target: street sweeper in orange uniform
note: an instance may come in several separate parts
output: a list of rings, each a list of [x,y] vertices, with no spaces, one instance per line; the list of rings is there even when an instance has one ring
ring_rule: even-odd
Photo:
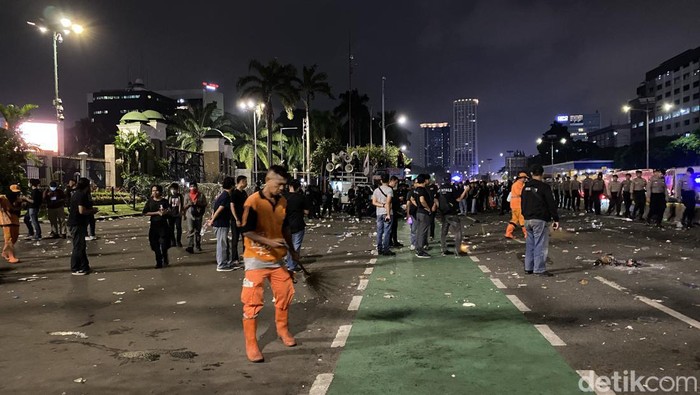
[[[524,185],[528,178],[527,173],[523,172],[519,172],[518,176],[512,186],[509,197],[512,216],[505,233],[505,237],[512,239],[514,238],[513,233],[517,225],[521,227],[524,237],[527,238],[527,232],[524,226],[525,223],[521,208],[521,196]]]

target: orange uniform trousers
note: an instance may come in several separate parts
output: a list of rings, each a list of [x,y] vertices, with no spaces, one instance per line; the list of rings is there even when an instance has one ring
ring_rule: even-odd
[[[278,268],[246,270],[241,293],[241,300],[243,304],[243,314],[244,318],[251,319],[256,318],[264,304],[263,289],[265,279],[269,280],[275,301],[275,308],[283,310],[287,310],[292,300],[295,293],[292,280],[289,273],[285,267],[280,266]]]

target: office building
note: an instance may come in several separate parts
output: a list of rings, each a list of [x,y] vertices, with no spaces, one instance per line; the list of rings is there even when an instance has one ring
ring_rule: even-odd
[[[517,151],[507,151],[507,155],[505,157],[505,170],[506,174],[509,179],[514,179],[519,172],[523,171],[528,172],[528,159],[524,152],[516,150]]]
[[[455,100],[453,104],[453,127],[450,140],[450,152],[451,156],[450,167],[451,172],[465,172],[469,176],[478,175],[479,171],[478,164],[478,136],[477,119],[478,99],[471,98]]]
[[[575,141],[588,141],[588,133],[601,128],[600,115],[597,111],[596,113],[586,114],[565,114],[556,116],[556,121],[566,127],[567,127],[572,139]]]
[[[588,141],[599,146],[600,148],[621,147],[626,146],[630,144],[630,124],[625,124],[623,125],[611,125],[588,133]]]
[[[423,123],[419,125],[423,131],[423,159],[424,167],[430,169],[442,169],[443,172],[450,167],[450,126],[446,121],[441,123]]]
[[[637,89],[637,98],[629,102],[630,107],[640,111],[630,110],[631,134],[632,143],[646,141],[646,115],[644,110],[649,111],[649,131],[650,137],[683,135],[700,128],[700,47],[684,52],[667,60],[652,70],[646,73],[645,80]],[[672,105],[670,109],[664,108],[667,104]]]
[[[214,83],[206,82],[202,82],[202,88],[198,89],[178,90],[168,90],[158,91],[159,94],[170,98],[176,101],[178,109],[183,109],[199,107],[203,108],[212,103],[216,103],[216,108],[212,113],[212,120],[224,115],[224,98],[223,93],[218,91],[219,85]]]

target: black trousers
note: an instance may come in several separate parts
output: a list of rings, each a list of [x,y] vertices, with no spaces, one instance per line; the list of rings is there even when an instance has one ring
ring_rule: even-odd
[[[83,225],[75,226],[70,226],[69,229],[72,239],[71,269],[72,272],[83,271],[90,271],[89,263],[86,251],[87,224]]]
[[[631,214],[631,209],[632,199],[631,192],[623,192],[622,197],[623,195],[623,199],[625,206],[625,214],[624,212],[625,217],[629,217]]]
[[[592,191],[590,196],[592,209],[594,209],[596,215],[600,215],[601,213],[601,195],[604,191]]]
[[[393,220],[391,225],[390,236],[390,245],[394,245],[398,244],[397,233],[399,218],[403,218],[396,212],[394,212],[392,218],[393,216]]]
[[[592,204],[590,192],[588,190],[584,190],[584,211],[589,212],[590,212],[592,208]]]
[[[647,217],[647,222],[650,223],[654,219],[657,225],[661,224],[666,206],[665,193],[651,193],[650,198],[650,206],[649,213]]]
[[[555,200],[557,207],[561,207],[561,202],[560,195],[559,191],[555,189],[554,192],[553,190]]]
[[[460,251],[459,249],[462,242],[463,237],[461,221],[457,215],[444,215],[443,218],[441,232],[441,249],[444,254],[447,251],[446,246],[446,241],[448,233],[451,229],[453,233],[454,237],[454,254],[458,256]]]
[[[580,194],[578,190],[571,192],[572,206],[572,207],[574,211],[578,211],[580,210],[581,198]]]
[[[642,219],[645,210],[646,202],[646,196],[644,191],[633,191],[634,205],[634,209],[631,216],[633,219],[637,218]]]
[[[571,209],[572,207],[572,196],[570,192],[564,192],[563,208],[566,209]]]
[[[611,192],[608,211],[607,213],[610,214],[614,212],[617,215],[619,215],[621,210],[621,200],[620,193],[618,192]]]
[[[171,217],[173,216],[169,217],[168,216],[169,234],[171,236],[170,243],[172,245],[181,245],[182,231],[182,216]]]
[[[154,251],[156,260],[156,266],[164,266],[169,264],[167,252],[170,246],[170,239],[169,228],[166,222],[162,224],[151,224],[149,231],[149,243],[152,250]]]
[[[232,221],[231,231],[232,235],[232,239],[231,243],[232,249],[232,261],[238,261],[241,255],[245,252],[245,248],[243,235],[242,228],[237,227],[234,221]],[[242,248],[239,256],[238,249],[238,245],[239,239],[241,242],[241,246]]]
[[[430,214],[430,238],[433,239],[434,239],[435,231],[435,214],[434,212]]]
[[[682,223],[688,227],[692,226],[694,220],[695,212],[695,191],[682,191],[681,193],[682,201],[685,207],[685,209],[682,218]]]

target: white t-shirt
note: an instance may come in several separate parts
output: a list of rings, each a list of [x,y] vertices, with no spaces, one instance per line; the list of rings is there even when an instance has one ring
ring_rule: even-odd
[[[374,200],[381,203],[386,204],[387,201],[393,197],[393,189],[386,185],[382,185],[374,190],[373,195]],[[377,207],[376,212],[377,216],[382,215],[386,215],[387,211],[385,207]]]

